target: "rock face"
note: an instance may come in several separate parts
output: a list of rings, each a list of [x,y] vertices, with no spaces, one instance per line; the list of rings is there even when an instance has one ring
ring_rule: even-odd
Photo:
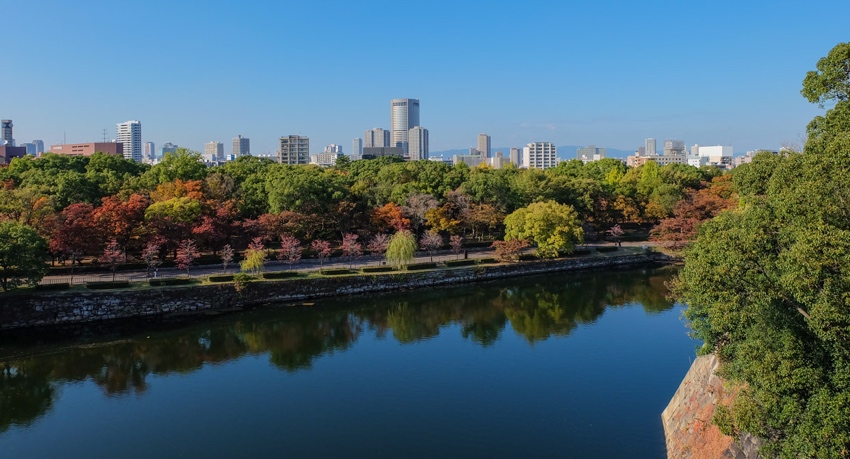
[[[298,301],[325,297],[427,287],[490,280],[525,275],[564,271],[648,264],[659,260],[656,256],[643,254],[608,257],[544,261],[415,272],[300,279],[273,281],[249,282],[243,291],[236,291],[233,284],[221,284],[174,287],[130,289],[116,291],[64,292],[36,294],[24,294],[0,297],[0,329],[9,329],[91,322],[104,320],[186,313],[219,309],[235,309],[263,304]]]
[[[737,441],[721,432],[712,422],[717,404],[728,405],[734,399],[738,391],[727,387],[723,379],[714,374],[720,363],[715,355],[699,356],[695,361],[670,402],[662,414],[662,420],[664,428],[669,459],[714,459],[721,458],[750,459],[759,458],[758,450],[760,443],[759,439],[745,434]]]

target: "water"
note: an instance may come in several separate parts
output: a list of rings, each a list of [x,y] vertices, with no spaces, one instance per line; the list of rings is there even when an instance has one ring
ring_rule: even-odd
[[[135,328],[81,329],[36,338],[0,334],[0,458],[179,457],[596,457],[666,457],[660,415],[688,368],[696,347],[681,320],[681,307],[666,301],[664,284],[672,269],[539,276],[489,283],[320,302],[308,307],[267,308],[189,323],[131,324]]]

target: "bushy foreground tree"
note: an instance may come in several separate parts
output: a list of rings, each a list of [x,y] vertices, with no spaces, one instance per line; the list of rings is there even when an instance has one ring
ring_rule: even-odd
[[[545,258],[552,258],[557,257],[559,252],[571,253],[577,244],[583,243],[583,231],[577,215],[573,207],[552,201],[534,203],[525,208],[518,209],[505,218],[505,240],[519,239],[533,242],[536,246],[538,256]]]
[[[9,221],[0,223],[0,286],[4,292],[24,284],[36,285],[47,272],[47,242],[31,228],[21,223]]]

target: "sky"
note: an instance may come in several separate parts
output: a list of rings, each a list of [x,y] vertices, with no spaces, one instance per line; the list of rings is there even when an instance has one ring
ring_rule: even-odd
[[[47,144],[100,141],[104,127],[114,139],[116,123],[134,119],[142,122],[143,141],[169,142],[201,152],[208,141],[221,141],[229,154],[233,136],[250,137],[252,154],[275,152],[280,135],[309,135],[312,153],[334,142],[350,153],[352,140],[373,127],[389,128],[391,98],[419,98],[422,125],[429,130],[431,152],[475,146],[479,132],[491,134],[493,147],[521,146],[538,140],[563,145],[594,145],[631,151],[642,145],[646,137],[682,139],[689,145],[732,145],[737,153],[803,143],[806,123],[823,111],[800,96],[802,78],[835,44],[850,40],[849,1],[596,1],[309,1],[146,0],[141,2],[0,0],[4,21],[3,65],[0,69],[0,117],[13,119],[17,143],[41,139]]]

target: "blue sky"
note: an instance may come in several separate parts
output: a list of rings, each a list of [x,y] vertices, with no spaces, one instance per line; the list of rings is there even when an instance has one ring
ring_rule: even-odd
[[[231,139],[238,134],[251,138],[253,154],[274,151],[280,135],[308,135],[314,152],[333,142],[350,152],[352,139],[374,127],[389,128],[389,100],[398,97],[420,98],[422,125],[430,130],[431,151],[473,146],[480,131],[490,133],[493,147],[520,145],[535,141],[634,149],[647,137],[684,139],[687,144],[732,144],[736,152],[800,142],[809,119],[822,111],[799,96],[802,78],[837,43],[850,40],[847,22],[850,2],[825,0],[811,3],[795,1],[608,1],[422,2],[149,0],[139,2],[8,0],[3,5],[5,43],[0,81],[0,117],[13,119],[18,143],[38,138],[51,143],[100,140],[103,127],[114,137],[116,123],[136,118],[142,122],[144,141],[170,142],[201,151],[208,140],[222,141],[229,154]]]

